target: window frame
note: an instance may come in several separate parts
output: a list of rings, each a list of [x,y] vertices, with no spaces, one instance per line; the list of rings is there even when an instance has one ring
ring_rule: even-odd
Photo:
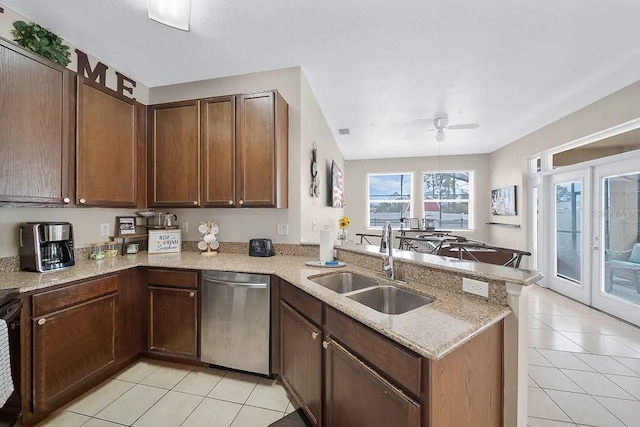
[[[424,203],[427,202],[424,187],[424,179],[425,175],[452,174],[467,173],[469,177],[468,184],[468,199],[431,199],[427,201],[439,203],[467,203],[468,209],[468,214],[467,228],[451,228],[452,231],[460,232],[475,231],[475,225],[475,170],[467,169],[460,169],[458,170],[420,171],[420,190],[421,198],[420,209],[422,214],[422,218],[426,217],[426,212],[424,208]],[[439,227],[437,228],[444,229],[443,227]]]
[[[371,226],[371,203],[372,203],[370,191],[370,177],[375,176],[408,175],[410,179],[409,188],[410,190],[409,199],[400,199],[404,202],[409,203],[410,211],[411,213],[413,210],[413,205],[415,197],[414,192],[415,172],[367,172],[366,177],[367,188],[366,195],[366,203],[367,207],[366,218],[366,230],[381,230],[384,225],[376,226]],[[375,200],[372,202],[385,203],[397,203],[399,200],[387,199],[382,200]],[[401,228],[394,225],[392,228],[398,230]],[[407,222],[407,226],[402,228],[410,228]],[[407,219],[411,218],[407,215]]]

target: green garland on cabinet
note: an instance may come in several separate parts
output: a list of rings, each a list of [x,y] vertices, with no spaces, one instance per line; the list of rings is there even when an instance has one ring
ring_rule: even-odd
[[[15,21],[13,25],[12,33],[16,42],[23,47],[27,48],[35,53],[66,67],[71,61],[70,56],[69,46],[63,44],[63,40],[55,34],[35,23],[27,23],[23,21]]]

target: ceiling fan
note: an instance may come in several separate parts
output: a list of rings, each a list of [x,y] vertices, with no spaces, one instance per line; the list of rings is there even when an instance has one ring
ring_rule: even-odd
[[[472,123],[452,125],[448,126],[448,118],[438,117],[433,120],[433,128],[411,133],[406,136],[414,135],[419,133],[428,132],[436,132],[435,137],[436,141],[440,142],[445,140],[446,136],[444,130],[454,130],[477,129],[480,124]]]

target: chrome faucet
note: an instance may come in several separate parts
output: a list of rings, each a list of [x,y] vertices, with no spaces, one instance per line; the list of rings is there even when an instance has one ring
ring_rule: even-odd
[[[386,221],[382,229],[382,233],[380,247],[380,252],[383,253],[386,251],[384,246],[386,243],[386,248],[388,252],[388,256],[383,262],[382,273],[386,278],[395,279],[394,261],[392,253],[393,237],[393,230],[389,221]]]

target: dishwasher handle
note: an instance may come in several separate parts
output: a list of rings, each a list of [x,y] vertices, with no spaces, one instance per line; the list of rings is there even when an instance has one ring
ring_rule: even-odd
[[[214,285],[224,286],[231,287],[238,287],[254,289],[266,289],[269,285],[269,283],[262,283],[240,282],[234,281],[218,280],[210,278],[203,278],[203,285],[210,283]]]

